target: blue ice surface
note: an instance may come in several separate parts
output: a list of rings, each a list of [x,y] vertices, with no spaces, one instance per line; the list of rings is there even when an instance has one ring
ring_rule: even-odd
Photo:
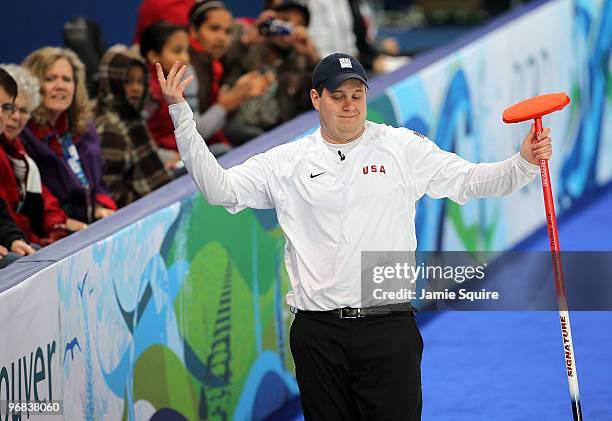
[[[423,407],[422,421],[572,421],[572,415],[558,312],[449,312],[418,315],[425,346],[422,363]],[[570,312],[570,318],[584,420],[595,421],[612,421],[612,312],[575,312]],[[607,189],[605,193],[580,209],[558,219],[559,237],[562,250],[612,250],[612,189]],[[548,240],[545,227],[521,245],[520,250],[548,250]],[[271,420],[303,420],[298,399],[289,403]]]
[[[571,405],[563,351],[558,312],[543,312],[446,312],[429,318],[422,326],[425,347],[422,364],[422,377],[424,402],[423,421],[533,420],[542,421],[572,420]],[[575,312],[570,312],[570,318],[584,420],[612,421],[612,312]],[[558,219],[559,239],[562,250],[612,250],[612,190],[608,188],[606,193],[578,211]],[[520,246],[521,250],[549,250],[549,245],[545,227]]]
[[[432,319],[422,329],[425,345],[422,366],[423,400],[423,420],[448,421],[504,420],[513,421],[523,420],[554,421],[572,420],[571,406],[558,316],[558,312],[447,312]],[[572,312],[570,317],[584,420],[612,420],[612,312]]]

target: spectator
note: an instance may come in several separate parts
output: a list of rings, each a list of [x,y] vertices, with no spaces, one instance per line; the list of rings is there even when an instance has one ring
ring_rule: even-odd
[[[15,81],[4,69],[0,69],[0,132],[3,131],[8,118],[13,111],[14,107],[14,101],[17,94],[17,85]]]
[[[143,106],[147,93],[148,80],[146,64],[140,56],[120,44],[108,50],[103,57],[100,66],[100,82],[97,102],[95,107],[96,127],[101,140],[102,154],[106,164],[106,172],[103,179],[110,189],[117,206],[122,207],[142,197],[171,180],[170,176],[158,155],[156,146],[151,137],[142,114]]]
[[[160,62],[165,75],[176,61],[182,64],[189,64],[189,56],[188,52],[189,40],[186,27],[181,26],[167,22],[161,21],[153,24],[146,28],[141,34],[140,52],[147,62],[149,71],[149,100],[145,106],[145,111],[148,118],[147,123],[154,140],[159,147],[160,156],[168,168],[174,168],[180,160],[177,150],[173,124],[168,111],[168,105],[162,96],[160,86],[156,76],[155,63]]]
[[[0,268],[3,268],[21,256],[33,253],[34,249],[30,246],[26,242],[23,234],[16,225],[8,213],[7,204],[2,200],[0,200]],[[0,131],[4,130],[5,123],[12,112],[14,107],[14,101],[17,94],[17,85],[15,81],[5,70],[0,68]]]
[[[221,129],[225,126],[227,115],[235,110],[245,101],[252,97],[260,95],[270,86],[270,79],[257,70],[235,76],[233,86],[223,86],[224,67],[221,61],[228,49],[231,38],[230,33],[233,23],[232,13],[219,1],[201,1],[195,3],[189,14],[191,42],[190,49],[190,55],[197,81],[197,87],[194,83],[192,88],[197,90],[196,100],[189,99],[190,105],[202,115],[197,120],[197,129],[211,146],[210,151],[217,155],[224,150],[222,146],[230,143]],[[248,128],[243,125],[235,128],[233,136],[229,136],[232,144],[239,144],[253,137]],[[185,95],[193,97],[193,92],[189,89]]]
[[[69,217],[79,221],[83,224],[111,215],[117,207],[103,184],[102,177],[104,171],[99,138],[92,123],[84,77],[84,66],[72,50],[52,47],[45,47],[35,51],[28,56],[23,63],[38,79],[41,85],[42,103],[32,112],[32,118],[22,133],[21,139],[26,150],[39,167],[42,181],[58,199],[63,209]]]
[[[24,234],[26,239],[30,242],[46,245],[68,234],[68,225],[73,225],[73,229],[78,229],[81,224],[76,221],[72,221],[68,224],[67,216],[61,208],[58,201],[41,181],[40,173],[36,164],[27,154],[21,142],[20,135],[29,120],[31,113],[40,103],[40,86],[37,79],[32,76],[29,71],[17,65],[11,64],[0,66],[10,74],[17,83],[18,94],[14,102],[14,108],[4,126],[4,130],[0,137],[0,177],[3,181],[0,196],[6,202],[8,213]]]
[[[241,105],[231,124],[239,126],[255,126],[262,133],[277,125],[289,120],[312,107],[309,95],[312,73],[319,60],[316,50],[307,30],[310,18],[309,10],[300,2],[293,0],[286,0],[262,13],[255,26],[245,27],[238,43],[234,43],[225,63],[231,71],[227,76],[229,82],[242,73],[258,69],[272,75],[275,81],[263,96],[251,99]],[[284,35],[274,35],[276,27]],[[266,35],[262,34],[272,31]]]

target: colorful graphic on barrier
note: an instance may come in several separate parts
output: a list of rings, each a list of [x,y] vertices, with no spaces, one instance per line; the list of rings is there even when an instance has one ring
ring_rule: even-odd
[[[184,199],[181,203],[159,212],[119,232],[115,236],[82,251],[70,261],[60,263],[57,278],[60,294],[60,334],[63,345],[63,395],[73,397],[77,402],[64,402],[65,419],[99,419],[103,418],[148,419],[156,414],[175,419],[262,419],[297,394],[287,337],[291,319],[282,299],[289,286],[280,257],[283,244],[281,233],[276,227],[264,228],[271,214],[248,210],[234,217],[230,227],[210,222],[227,218],[225,210],[209,206],[199,196]],[[131,263],[117,265],[117,259]]]
[[[262,419],[298,393],[289,348],[289,329],[292,317],[283,299],[289,287],[283,260],[284,239],[274,211],[245,210],[236,215],[206,204],[198,194],[155,213],[64,260],[0,295],[1,307],[5,329],[33,332],[27,341],[2,331],[3,345],[0,349],[0,396],[28,396],[38,392],[42,398],[64,399],[64,419],[179,419],[228,420]],[[491,161],[506,158],[516,152],[528,126],[511,127],[501,124],[502,109],[516,101],[541,92],[566,90],[572,98],[571,108],[544,121],[553,128],[556,146],[551,175],[560,188],[555,192],[559,211],[567,210],[580,198],[612,180],[612,77],[609,64],[612,33],[612,2],[565,1],[541,6],[388,89],[382,96],[369,100],[369,119],[410,128],[433,138],[441,147],[474,161]],[[534,183],[507,199],[479,201],[460,207],[448,201],[421,199],[417,209],[417,235],[420,249],[506,250],[542,224],[540,186]],[[28,294],[29,314],[17,311],[14,303],[21,303]],[[23,382],[11,372],[27,370],[35,374]],[[566,33],[546,29],[552,27],[573,28]]]

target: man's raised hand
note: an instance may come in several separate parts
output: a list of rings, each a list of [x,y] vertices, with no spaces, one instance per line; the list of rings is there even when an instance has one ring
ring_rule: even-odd
[[[183,94],[184,90],[193,79],[193,75],[181,80],[186,70],[186,65],[181,65],[177,60],[170,70],[167,77],[165,78],[161,65],[156,63],[157,76],[161,89],[164,98],[169,105],[179,103],[185,101]]]

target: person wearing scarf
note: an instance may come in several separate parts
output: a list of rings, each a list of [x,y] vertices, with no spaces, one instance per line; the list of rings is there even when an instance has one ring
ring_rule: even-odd
[[[27,154],[21,140],[20,135],[28,121],[32,110],[36,108],[40,102],[39,85],[37,80],[25,69],[17,65],[0,65],[16,80],[18,87],[18,94],[15,100],[13,110],[8,119],[3,132],[0,136],[0,177],[3,181],[0,195],[6,204],[8,213],[23,233],[25,240],[42,245],[47,245],[68,234],[67,217],[59,205],[58,201],[42,182],[39,170],[35,162]]]
[[[24,234],[15,223],[9,214],[7,205],[3,197],[2,186],[0,183],[0,269],[5,267],[22,256],[34,253],[34,248],[26,242]],[[3,131],[9,117],[13,114],[15,107],[15,102],[18,92],[18,87],[16,81],[4,68],[0,68],[0,132]]]
[[[23,131],[21,139],[28,154],[37,164],[41,174],[42,181],[57,198],[68,217],[87,224],[112,214],[117,207],[103,182],[104,167],[100,147],[100,140],[92,123],[85,83],[84,66],[73,51],[52,47],[45,47],[31,53],[25,60],[22,65],[30,70],[42,86],[42,102],[33,112],[27,127]]]

